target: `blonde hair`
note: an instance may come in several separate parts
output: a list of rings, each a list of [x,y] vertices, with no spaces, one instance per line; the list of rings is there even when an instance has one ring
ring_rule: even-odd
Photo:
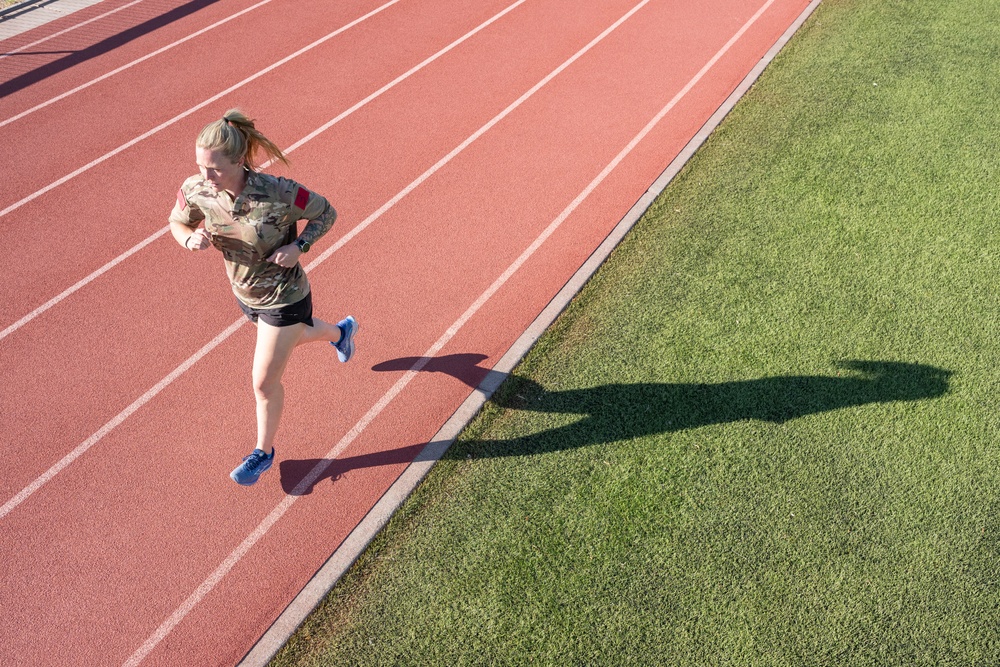
[[[253,171],[257,171],[259,166],[258,162],[259,152],[288,166],[288,161],[279,147],[254,128],[254,121],[237,109],[231,109],[223,115],[222,119],[210,123],[204,127],[197,137],[196,146],[210,150],[219,150],[230,160],[235,163],[243,159],[246,167]]]

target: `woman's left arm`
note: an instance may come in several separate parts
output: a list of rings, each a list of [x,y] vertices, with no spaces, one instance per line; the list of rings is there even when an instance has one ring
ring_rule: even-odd
[[[296,239],[312,245],[330,229],[336,220],[337,212],[326,199],[311,192],[308,203],[304,208],[303,219],[310,220]]]
[[[307,249],[329,230],[333,225],[338,214],[326,199],[296,184],[289,192],[293,202],[294,209],[303,211],[298,219],[305,219],[309,221],[294,243],[280,247],[266,260],[288,268],[295,265],[303,252],[300,242]]]

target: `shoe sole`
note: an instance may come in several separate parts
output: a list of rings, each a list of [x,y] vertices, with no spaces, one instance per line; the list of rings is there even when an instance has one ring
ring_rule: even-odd
[[[259,474],[251,481],[241,481],[237,479],[234,473],[231,473],[230,476],[233,481],[242,486],[251,486],[255,484],[259,481],[260,477],[263,473],[268,471],[264,471]]]

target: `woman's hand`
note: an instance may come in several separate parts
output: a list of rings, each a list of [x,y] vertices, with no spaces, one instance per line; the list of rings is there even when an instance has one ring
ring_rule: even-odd
[[[301,249],[294,243],[277,248],[266,260],[286,268],[294,267],[298,261],[301,254]]]
[[[211,244],[208,232],[203,228],[196,229],[185,241],[184,246],[189,250],[194,251],[203,250],[209,247]]]

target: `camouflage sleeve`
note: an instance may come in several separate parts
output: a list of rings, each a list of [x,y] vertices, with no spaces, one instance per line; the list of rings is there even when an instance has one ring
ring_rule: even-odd
[[[305,219],[309,221],[297,238],[309,243],[313,244],[333,226],[337,216],[337,212],[325,198],[296,183],[289,181],[287,191],[291,198],[293,208],[299,219]]]
[[[310,220],[298,237],[304,241],[313,244],[331,228],[336,220],[337,214],[336,210],[323,198],[317,195],[312,195],[315,199],[322,203],[322,208],[316,216],[310,219],[308,215],[303,217]]]
[[[171,223],[178,223],[195,229],[205,217],[202,210],[189,202],[186,195],[184,185],[177,191],[176,201],[169,217],[168,221]]]

